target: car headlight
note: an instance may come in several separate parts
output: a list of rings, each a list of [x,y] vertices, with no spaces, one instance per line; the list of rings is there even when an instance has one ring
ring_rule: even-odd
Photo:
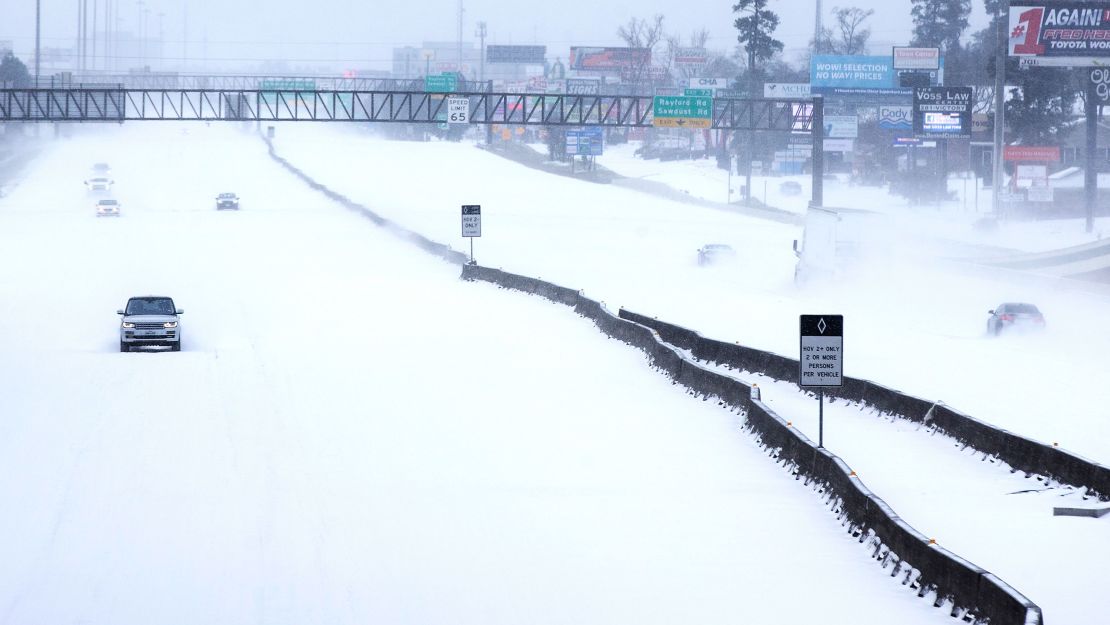
[[[168,329],[171,328],[177,328],[177,324],[176,320],[171,322],[167,322],[163,324],[163,327]]]
[[[122,325],[123,328],[135,328],[135,324],[132,322],[123,322]]]

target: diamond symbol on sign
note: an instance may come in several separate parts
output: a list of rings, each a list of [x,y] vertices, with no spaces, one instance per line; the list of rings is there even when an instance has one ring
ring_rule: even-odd
[[[825,322],[823,318],[821,318],[818,323],[817,327],[820,333],[823,334],[827,328],[827,324]]]

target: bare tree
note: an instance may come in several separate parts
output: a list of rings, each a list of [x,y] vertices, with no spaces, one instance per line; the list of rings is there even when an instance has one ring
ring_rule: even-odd
[[[839,33],[838,50],[841,55],[856,55],[865,53],[871,33],[870,28],[864,28],[863,23],[874,14],[874,9],[864,10],[857,7],[838,8],[833,9]]]
[[[630,78],[635,82],[641,81],[646,74],[651,63],[651,53],[658,44],[666,38],[663,25],[664,16],[658,13],[652,19],[631,17],[627,24],[618,28],[617,34],[629,49],[636,48],[648,49],[649,53],[645,56],[630,56],[629,63]]]

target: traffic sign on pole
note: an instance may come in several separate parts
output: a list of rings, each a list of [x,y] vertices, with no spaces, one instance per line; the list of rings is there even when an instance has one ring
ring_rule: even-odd
[[[819,404],[819,429],[818,447],[823,447],[823,419],[824,387],[841,387],[843,376],[843,315],[800,315],[800,333],[799,384],[803,387],[817,387]]]
[[[842,385],[843,345],[843,315],[800,315],[800,369],[799,384],[804,387],[838,387]]]
[[[474,258],[473,243],[473,239],[477,237],[481,237],[481,209],[480,205],[462,205],[461,210],[462,236],[470,239],[470,264],[477,264]]]
[[[458,98],[447,98],[448,117],[447,120],[449,124],[455,124],[464,125],[469,123],[469,109],[470,103],[468,98],[462,97]]]

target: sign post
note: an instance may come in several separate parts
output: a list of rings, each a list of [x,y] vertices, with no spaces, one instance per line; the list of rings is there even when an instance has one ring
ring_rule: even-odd
[[[477,264],[474,258],[473,243],[474,237],[481,237],[481,209],[480,205],[462,205],[461,210],[461,216],[462,236],[470,239],[470,264]]]
[[[813,387],[818,388],[819,408],[819,435],[818,446],[823,448],[823,419],[824,387],[841,387],[843,378],[843,315],[800,315],[800,330],[799,385],[804,388]]]

